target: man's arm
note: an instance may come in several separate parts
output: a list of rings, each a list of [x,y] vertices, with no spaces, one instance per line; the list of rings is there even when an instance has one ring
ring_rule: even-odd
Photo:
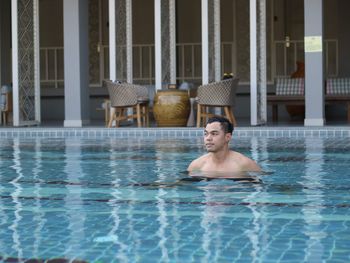
[[[260,172],[261,170],[260,166],[253,160],[247,157],[245,157],[242,163],[242,169],[243,167],[244,171],[251,172]]]
[[[202,156],[192,161],[188,167],[187,170],[189,172],[197,170],[197,171],[201,170],[204,162],[205,158],[206,155]]]
[[[189,166],[188,165],[187,171],[190,172],[194,170],[198,170],[197,166],[199,165],[195,163],[198,163],[198,159],[197,159],[193,161],[192,161]]]

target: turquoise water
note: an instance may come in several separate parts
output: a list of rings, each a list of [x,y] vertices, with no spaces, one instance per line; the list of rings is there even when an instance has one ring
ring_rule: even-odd
[[[0,139],[0,261],[40,259],[80,260],[90,262],[350,262],[350,241],[350,161],[350,142],[346,139],[323,139],[307,138],[301,139],[237,138],[232,143],[232,147],[256,160],[269,175],[257,175],[261,183],[248,183],[225,180],[190,182],[180,180],[186,177],[185,171],[191,160],[204,153],[201,139],[76,139],[15,138],[17,139]]]

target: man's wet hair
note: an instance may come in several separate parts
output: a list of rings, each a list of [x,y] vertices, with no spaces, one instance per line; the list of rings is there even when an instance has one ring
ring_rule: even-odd
[[[214,122],[218,122],[220,123],[222,128],[225,133],[228,133],[232,134],[234,129],[233,125],[232,124],[227,118],[218,116],[213,117],[209,118],[206,124],[206,125]]]

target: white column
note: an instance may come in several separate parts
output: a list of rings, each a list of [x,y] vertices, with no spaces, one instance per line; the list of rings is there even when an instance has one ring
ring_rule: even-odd
[[[267,38],[266,34],[267,30],[266,23],[267,19],[266,14],[266,0],[259,0],[259,21],[258,25],[259,25],[258,35],[259,39],[259,46],[257,47],[259,51],[258,62],[259,76],[258,74],[259,84],[258,113],[258,124],[266,124],[267,120],[267,98],[266,100],[267,91]]]
[[[89,104],[89,66],[88,27],[88,2],[84,0],[64,0],[63,3],[64,25],[64,81],[65,103],[65,114],[64,127],[80,127],[85,124],[89,124],[89,113],[90,109]]]
[[[250,92],[251,100],[250,98],[251,118],[251,125],[261,125],[266,123],[266,91],[267,87],[266,80],[266,0],[250,0]]]
[[[256,27],[257,23],[256,4],[256,0],[250,0],[250,86],[251,120],[251,125],[257,125],[258,123],[257,118],[257,51],[256,47],[257,43],[257,34],[256,36],[257,29]]]
[[[206,84],[209,83],[209,34],[208,11],[208,0],[202,0],[201,5],[201,13],[202,33],[202,84]]]
[[[214,53],[215,77],[215,81],[220,81],[222,77],[221,70],[221,29],[220,22],[221,24],[220,4],[220,0],[214,0],[214,49],[215,55]]]
[[[176,5],[175,0],[169,0],[169,18],[170,38],[170,82],[173,84],[177,83],[176,82]]]
[[[40,76],[39,53],[39,4],[38,0],[30,0],[27,5],[18,6],[18,0],[12,0],[11,4],[12,24],[12,68],[13,90],[13,126],[28,125],[37,125],[40,121]],[[21,8],[20,12],[26,13],[26,15],[18,17],[18,8]],[[18,36],[21,36],[29,41],[20,41]]]
[[[109,62],[110,74],[109,78],[113,81],[116,80],[116,27],[115,6],[115,0],[109,0]]]
[[[39,0],[34,0],[34,21],[33,19],[34,25],[34,77],[34,82],[35,88],[34,86],[35,96],[35,120],[39,122],[41,121],[41,113],[40,92],[40,46],[39,25]]]
[[[154,12],[155,20],[155,85],[157,90],[160,90],[162,87],[162,54],[161,33],[161,0],[155,0],[155,8]]]
[[[133,49],[132,30],[132,0],[126,0],[126,56],[127,70],[126,74],[127,74],[126,78],[128,83],[133,83]]]
[[[12,70],[13,92],[13,125],[15,126],[19,126],[19,97],[18,64],[18,16],[17,12],[18,8],[17,4],[17,0],[12,0],[11,4],[12,30]]]
[[[206,84],[210,82],[217,81],[221,80],[221,47],[220,18],[220,0],[202,0],[202,8],[201,6],[202,16],[202,83]]]
[[[304,0],[305,16],[305,91],[305,115],[304,126],[323,126],[325,121],[324,118],[325,114],[324,105],[324,72],[323,49],[323,0]]]
[[[155,4],[155,54],[155,69],[156,89],[161,89],[164,84],[176,83],[176,35],[175,12],[175,0],[155,0],[154,4]]]

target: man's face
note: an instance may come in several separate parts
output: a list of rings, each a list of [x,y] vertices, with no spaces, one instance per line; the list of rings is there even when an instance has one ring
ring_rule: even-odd
[[[206,125],[204,132],[204,143],[206,148],[208,152],[217,152],[223,149],[228,143],[231,139],[232,135],[229,133],[225,133],[221,126],[222,125],[218,122],[214,122]]]

